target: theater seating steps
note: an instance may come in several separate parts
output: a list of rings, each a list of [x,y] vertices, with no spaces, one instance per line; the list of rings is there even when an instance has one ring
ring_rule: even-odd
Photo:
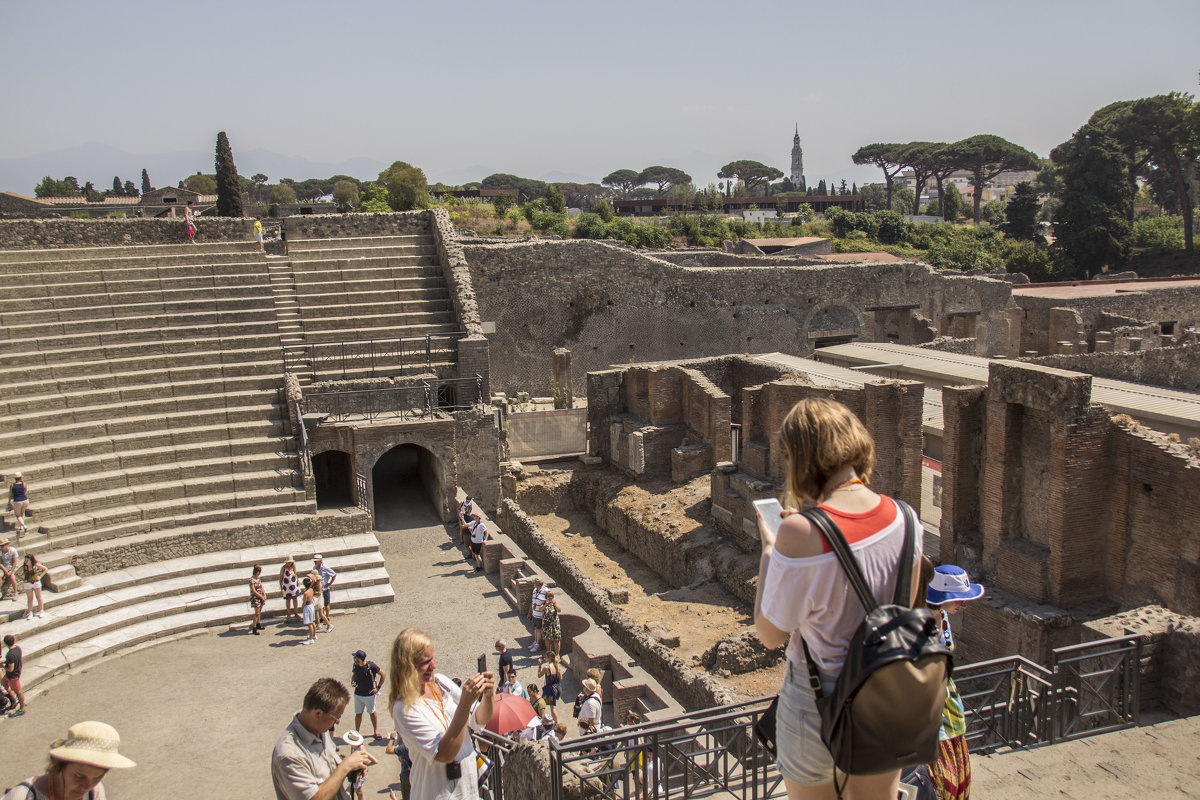
[[[25,665],[23,683],[28,690],[65,671],[84,666],[107,655],[158,638],[200,628],[247,623],[250,618],[248,579],[253,564],[264,566],[262,579],[268,599],[263,619],[283,621],[284,605],[278,588],[278,574],[284,560],[300,557],[296,567],[302,574],[312,568],[311,556],[319,551],[338,575],[331,594],[334,613],[341,609],[393,601],[394,595],[375,534],[363,534],[213,553],[165,560],[83,578],[76,587],[56,593],[45,593],[46,616],[26,621],[24,597],[13,603],[0,600],[0,633],[14,633],[22,646]],[[294,625],[297,643],[304,638],[302,626]]]

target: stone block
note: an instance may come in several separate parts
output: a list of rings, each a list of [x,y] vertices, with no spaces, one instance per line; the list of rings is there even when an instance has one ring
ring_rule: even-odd
[[[605,591],[610,601],[617,605],[626,605],[629,601],[629,590],[626,588],[607,588]]]
[[[1043,366],[1004,361],[994,361],[989,367],[989,391],[1004,402],[1015,404],[1057,415],[1066,413],[1075,416],[1085,413],[1091,399],[1091,376]]]

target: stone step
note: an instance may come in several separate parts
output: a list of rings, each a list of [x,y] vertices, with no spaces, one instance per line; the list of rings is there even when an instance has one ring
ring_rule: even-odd
[[[152,317],[168,319],[188,314],[203,313],[233,314],[240,312],[260,312],[266,309],[267,298],[264,292],[264,296],[238,297],[226,297],[218,296],[205,299],[186,299],[150,302],[116,303],[106,298],[98,300],[96,305],[65,307],[24,308],[20,310],[0,310],[0,326],[81,320],[135,317],[139,318]]]
[[[263,581],[269,604],[280,599],[278,573],[287,559],[303,554],[304,561],[297,564],[298,571],[311,568],[311,554],[321,553],[338,574],[333,592],[350,585],[343,583],[344,578],[364,570],[372,571],[359,585],[379,581],[377,571],[385,564],[375,534],[363,533],[351,535],[165,559],[81,578],[74,588],[44,593],[45,618],[24,620],[25,608],[7,607],[0,601],[0,624],[18,623],[5,632],[25,631],[22,638],[31,637],[60,625],[104,611],[162,597],[173,597],[199,589],[236,587],[240,598],[248,599],[247,583],[250,570],[256,563],[263,566]],[[50,551],[38,556],[43,565],[56,562],[69,567],[72,557],[98,549],[95,544],[78,548]],[[150,544],[163,538],[150,535],[103,542],[102,548],[126,547],[132,544]]]
[[[295,273],[298,289],[305,292],[308,286],[317,285],[338,287],[343,285],[350,286],[356,282],[371,283],[379,283],[381,288],[386,288],[386,284],[390,283],[396,288],[420,288],[424,286],[445,286],[445,277],[440,266],[433,264],[404,267],[393,265],[385,265],[356,264],[345,268],[312,270],[304,271],[298,269]]]
[[[68,313],[61,314],[65,319],[47,321],[43,318],[38,321],[6,326],[5,330],[0,331],[0,338],[15,339],[97,333],[115,333],[126,331],[156,330],[166,321],[178,330],[219,326],[224,330],[238,331],[238,326],[246,326],[247,332],[254,330],[254,325],[269,325],[273,318],[270,308],[253,308],[249,309],[177,313],[166,317],[159,315],[134,315],[85,319],[76,318]],[[58,312],[51,312],[53,316],[60,316]]]
[[[216,448],[228,441],[256,436],[280,440],[289,430],[290,423],[286,424],[283,420],[257,418],[238,423],[215,423],[211,425],[173,428],[155,425],[144,430],[104,437],[80,438],[65,437],[62,442],[39,445],[24,444],[14,447],[11,441],[0,441],[7,448],[0,452],[0,464],[33,463],[48,461],[65,461],[76,458],[117,454],[134,460],[137,452],[198,445]]]
[[[21,414],[33,411],[85,407],[98,403],[134,402],[165,397],[187,398],[212,393],[268,392],[278,394],[283,387],[279,377],[248,376],[223,380],[208,374],[197,379],[172,381],[169,369],[42,382],[27,382],[6,386],[5,396],[0,397],[0,413]]]
[[[26,380],[8,387],[14,395],[36,393],[36,389],[45,382],[91,377],[101,381],[107,376],[127,376],[131,382],[141,382],[143,374],[154,371],[165,371],[169,379],[188,381],[210,376],[214,379],[242,377],[256,375],[261,377],[274,376],[277,386],[283,375],[281,356],[277,340],[275,348],[259,348],[252,354],[229,352],[192,353],[71,362],[23,367],[17,374]],[[22,387],[33,383],[33,392],[22,391]],[[257,356],[259,360],[252,360],[250,355]]]
[[[374,320],[378,320],[385,324],[395,324],[399,326],[406,326],[413,323],[446,322],[451,321],[453,313],[447,301],[440,310],[431,304],[417,303],[401,304],[403,303],[356,303],[311,305],[304,303],[299,310],[307,326],[317,320],[330,319],[355,319],[365,323]]]
[[[235,393],[211,393],[180,397],[171,396],[122,401],[114,397],[109,403],[94,397],[95,403],[76,406],[68,409],[56,408],[25,411],[0,417],[0,433],[41,429],[51,427],[113,419],[124,414],[135,413],[142,416],[154,414],[169,415],[206,411],[255,408],[281,414],[281,407],[276,405],[277,394],[265,389]]]
[[[409,324],[394,317],[372,317],[359,320],[352,317],[330,317],[304,320],[304,330],[307,339],[311,342],[403,338],[416,338],[428,335],[439,335],[459,333],[458,323],[447,314],[445,321],[420,324]]]
[[[267,464],[248,462],[237,465],[226,461],[223,471],[193,474],[186,468],[177,468],[171,478],[159,471],[158,476],[164,479],[153,482],[134,482],[127,478],[124,483],[113,482],[111,486],[97,488],[92,481],[79,481],[89,490],[76,494],[57,492],[37,495],[30,508],[40,525],[53,525],[52,531],[70,523],[77,518],[88,518],[103,514],[112,509],[127,506],[143,507],[158,503],[273,489],[292,488],[294,473],[286,469],[287,464],[276,462]],[[62,485],[50,483],[52,487],[61,489]]]
[[[361,247],[327,248],[294,253],[289,252],[288,261],[296,268],[304,268],[313,263],[327,263],[336,262],[351,263],[366,260],[384,264],[409,265],[435,262],[438,255],[435,247],[418,245],[382,245],[377,247]]]
[[[143,245],[100,246],[10,250],[0,250],[0,263],[84,261],[94,259],[123,258],[156,258],[178,256],[197,262],[228,255],[238,255],[245,259],[258,257],[265,261],[253,242],[207,242],[192,244],[188,243],[172,244]]]
[[[253,474],[265,474],[269,471],[282,470],[290,471],[291,467],[286,456],[273,450],[238,457],[218,456],[191,459],[184,462],[175,461],[144,464],[124,469],[92,469],[85,471],[75,471],[52,478],[39,473],[36,510],[48,509],[51,500],[84,498],[82,507],[87,507],[86,498],[90,493],[116,491],[172,482],[180,484],[202,478],[226,477],[232,482],[234,475]],[[196,455],[208,455],[207,451],[202,451]]]
[[[27,282],[23,276],[20,287],[14,285],[11,292],[5,294],[10,297],[43,297],[55,291],[65,294],[84,294],[102,291],[109,293],[150,289],[207,289],[248,285],[263,286],[270,283],[270,273],[262,270],[261,265],[226,265],[227,267],[240,266],[240,270],[229,269],[218,273],[186,268],[162,269],[153,267],[101,270],[45,271],[29,274]]]
[[[390,244],[412,244],[430,246],[434,246],[434,239],[426,228],[426,232],[415,234],[396,234],[373,236],[336,237],[324,238],[312,238],[289,240],[289,256],[293,251],[300,253],[332,247],[374,246]]]
[[[139,533],[231,519],[257,518],[281,512],[300,513],[316,506],[306,499],[303,490],[279,488],[242,491],[232,494],[178,498],[135,505],[119,506],[102,509],[93,514],[82,514],[36,521],[50,526],[49,540],[54,547],[66,547]],[[35,534],[24,538],[33,539],[46,534]]]
[[[26,451],[21,470],[39,486],[38,494],[40,498],[43,485],[51,481],[69,481],[100,473],[137,470],[165,465],[185,465],[208,458],[240,461],[261,456],[284,460],[295,458],[290,437],[279,436],[269,437],[258,435],[214,441],[204,441],[178,446],[170,444],[158,447],[146,447],[127,452],[89,453],[73,458],[53,458],[55,451],[51,449],[41,451],[40,455],[49,460],[41,461],[34,460],[38,453]]]
[[[214,325],[192,324],[184,326],[172,325],[149,326],[112,331],[74,331],[58,334],[49,333],[33,334],[26,330],[10,328],[7,341],[12,344],[5,350],[69,351],[76,348],[104,348],[135,345],[143,343],[185,341],[208,337],[218,332],[220,339],[271,341],[276,329],[270,320],[244,322],[222,323]]]
[[[31,305],[46,309],[86,308],[111,305],[135,305],[153,303],[170,303],[178,301],[193,303],[220,301],[226,302],[237,299],[261,299],[269,296],[270,283],[260,278],[251,283],[231,283],[226,287],[209,285],[199,286],[160,286],[155,282],[129,282],[122,286],[110,289],[98,284],[75,284],[59,286],[30,287],[20,295],[13,293],[0,300],[0,310],[6,312],[23,309]]]
[[[276,517],[312,515],[316,513],[315,502],[305,499],[297,500],[293,498],[275,503],[264,501],[260,498],[246,497],[241,506],[230,507],[228,497],[224,504],[210,503],[196,509],[179,512],[177,508],[164,508],[158,516],[153,516],[154,509],[149,509],[150,515],[135,515],[99,526],[68,532],[54,531],[50,534],[30,534],[22,537],[18,547],[35,553],[67,548],[76,548],[93,542],[107,547],[107,542],[137,535],[165,535],[202,528],[206,529],[234,524],[246,524],[247,519],[256,523]],[[256,504],[250,501],[257,499],[261,501]]]
[[[444,286],[415,289],[395,289],[389,288],[356,290],[338,286],[330,286],[331,291],[296,293],[297,302],[307,306],[348,305],[390,303],[399,310],[436,306],[440,308],[452,308],[452,302],[448,291]]]
[[[159,582],[149,577],[150,589],[161,583],[164,592],[139,598],[127,588],[113,590],[111,594],[82,598],[80,612],[56,624],[53,611],[41,619],[5,623],[3,627],[19,637],[25,657],[23,686],[30,689],[69,669],[76,669],[104,656],[153,639],[193,629],[249,622],[250,612],[245,563],[237,571],[241,577],[223,577],[230,570],[216,569],[221,585],[213,587],[205,586],[206,572],[221,564],[218,559],[241,560],[226,553],[213,553],[195,562],[193,574],[182,581],[172,577]],[[337,616],[341,610],[394,600],[394,593],[383,565],[365,565],[340,572],[334,587],[332,613]],[[265,623],[283,615],[282,603],[263,581],[269,597],[263,616]],[[318,544],[332,554],[338,545],[321,540],[294,543],[303,549]],[[277,575],[279,556],[264,552],[261,562],[273,564]],[[277,546],[279,553],[286,553],[287,545]],[[188,579],[195,581],[190,591],[186,584]],[[238,582],[227,586],[229,578]]]
[[[47,343],[47,348],[0,354],[0,372],[20,372],[32,366],[46,366],[57,367],[69,363],[101,362],[105,364],[118,363],[137,358],[169,358],[173,364],[182,356],[200,357],[194,363],[223,362],[228,354],[241,354],[251,358],[260,357],[278,348],[277,331],[240,335],[209,328],[201,335],[168,337],[89,345],[79,341],[63,340]],[[6,352],[22,348],[6,348]]]

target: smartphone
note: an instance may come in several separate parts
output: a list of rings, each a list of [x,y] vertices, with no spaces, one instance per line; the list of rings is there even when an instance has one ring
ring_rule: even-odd
[[[763,516],[768,528],[772,533],[777,535],[779,529],[782,521],[781,515],[782,507],[778,500],[774,498],[764,498],[753,501],[753,505],[757,512]]]
[[[481,674],[487,672],[487,656],[485,652],[478,655],[477,664],[477,671]]]

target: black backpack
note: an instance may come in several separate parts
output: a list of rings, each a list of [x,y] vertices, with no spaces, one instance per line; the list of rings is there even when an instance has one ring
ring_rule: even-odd
[[[852,638],[846,659],[832,696],[823,695],[818,673],[805,642],[804,650],[820,716],[822,739],[832,753],[836,767],[848,775],[880,773],[937,760],[938,739],[952,664],[951,650],[942,643],[936,620],[928,608],[909,608],[915,529],[915,513],[905,502],[895,501],[905,520],[905,536],[892,605],[878,605],[842,532],[824,510],[815,508],[802,512],[829,543],[867,614]]]
[[[573,718],[579,718],[583,705],[589,697],[597,696],[595,693],[589,694],[580,693],[577,697],[574,702],[572,714]]]

